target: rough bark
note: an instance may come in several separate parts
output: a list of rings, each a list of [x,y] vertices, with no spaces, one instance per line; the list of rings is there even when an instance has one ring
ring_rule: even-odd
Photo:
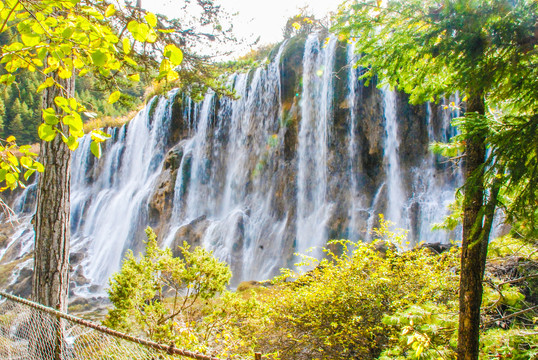
[[[64,312],[67,311],[69,272],[70,207],[70,178],[71,152],[59,135],[52,141],[48,142],[42,141],[40,159],[46,170],[40,175],[38,184],[36,213],[34,218],[35,240],[33,291],[33,299],[37,302]],[[63,327],[60,319],[51,318],[51,328],[34,340],[35,346],[33,350],[36,358],[43,359],[61,359],[63,350]],[[43,108],[55,107],[54,98],[59,95],[58,91],[55,87],[51,87],[43,94]],[[74,78],[67,80],[56,79],[65,89],[64,98],[74,95]]]
[[[45,172],[41,174],[38,186],[37,206],[35,217],[35,251],[34,268],[33,297],[35,301],[62,311],[67,311],[68,266],[69,252],[69,229],[70,223],[69,218],[70,172],[71,152],[58,136],[54,141],[42,143],[40,159],[45,168]]]
[[[460,308],[459,312],[458,355],[458,360],[477,360],[479,353],[479,340],[480,310],[483,289],[482,282],[485,265],[481,263],[486,259],[482,256],[484,251],[483,241],[487,241],[489,234],[485,234],[483,225],[484,213],[483,203],[484,199],[483,167],[486,153],[485,140],[483,134],[470,134],[466,140],[465,155],[466,153],[464,172],[465,177],[463,227],[459,302]],[[467,111],[483,115],[485,108],[482,93],[469,95],[468,107]]]
[[[52,307],[61,311],[67,311],[68,270],[70,227],[70,179],[71,151],[58,135],[55,139],[49,142],[42,141],[40,159],[46,170],[39,177],[37,196],[37,206],[34,220],[35,236],[35,246],[33,296],[34,300],[44,305]],[[43,96],[43,108],[55,108],[54,99],[58,94],[52,86]],[[74,78],[62,81],[68,96],[74,94]]]

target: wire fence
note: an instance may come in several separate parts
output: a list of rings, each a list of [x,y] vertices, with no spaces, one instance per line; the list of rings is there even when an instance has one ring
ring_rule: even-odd
[[[186,359],[211,360],[221,360],[209,355],[200,354],[128,335],[97,324],[0,291],[0,359],[11,360],[56,360],[89,359],[122,360]],[[261,355],[256,354],[256,360]]]

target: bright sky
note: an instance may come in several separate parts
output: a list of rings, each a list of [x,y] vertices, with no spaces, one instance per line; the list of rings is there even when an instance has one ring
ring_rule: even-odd
[[[248,41],[253,42],[259,35],[260,39],[260,44],[266,44],[279,42],[283,39],[282,35],[284,26],[289,18],[299,13],[301,9],[308,5],[309,12],[313,14],[319,19],[323,18],[331,11],[336,11],[338,4],[344,0],[224,0],[215,0],[215,4],[220,4],[222,8],[231,14],[238,13],[235,18],[234,25],[235,32],[238,37],[244,37]],[[174,17],[174,11],[179,11],[177,3],[178,0],[142,0],[143,7],[153,12],[164,14],[170,18]],[[237,55],[241,55],[247,52],[247,49],[236,50]]]

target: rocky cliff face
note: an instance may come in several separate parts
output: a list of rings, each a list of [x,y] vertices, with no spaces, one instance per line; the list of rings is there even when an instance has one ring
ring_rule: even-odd
[[[81,294],[96,291],[119,266],[126,249],[141,250],[143,245],[143,228],[149,225],[157,230],[161,243],[174,249],[184,241],[213,249],[216,255],[230,263],[236,284],[241,280],[262,279],[275,275],[280,267],[294,265],[294,252],[322,245],[330,238],[368,239],[379,213],[392,214],[397,226],[409,229],[411,241],[447,242],[451,234],[429,232],[431,224],[442,219],[459,178],[427,150],[432,140],[446,140],[452,131],[448,126],[449,115],[436,105],[410,106],[405,95],[378,89],[373,81],[367,86],[358,79],[361,69],[355,69],[352,46],[314,34],[304,38],[292,38],[275,50],[272,61],[264,67],[230,76],[229,82],[240,98],[235,100],[208,94],[200,104],[183,95],[172,91],[167,98],[155,99],[126,127],[111,131],[113,138],[99,162],[89,156],[88,143],[84,141],[77,151],[73,169],[73,241],[75,291]],[[30,239],[11,234],[3,241],[29,245]]]

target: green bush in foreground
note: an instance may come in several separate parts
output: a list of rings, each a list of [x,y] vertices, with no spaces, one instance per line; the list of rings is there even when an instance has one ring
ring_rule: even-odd
[[[112,277],[109,292],[109,297],[114,307],[109,312],[105,321],[105,325],[121,330],[144,334],[151,339],[183,347],[198,348],[200,340],[196,335],[195,321],[199,307],[199,302],[206,300],[223,291],[231,278],[231,273],[227,265],[217,259],[209,252],[199,247],[191,251],[186,243],[181,248],[182,258],[174,258],[170,249],[160,249],[157,244],[156,235],[149,227],[146,231],[148,238],[145,254],[137,260],[132,252],[128,253],[120,271]]]

